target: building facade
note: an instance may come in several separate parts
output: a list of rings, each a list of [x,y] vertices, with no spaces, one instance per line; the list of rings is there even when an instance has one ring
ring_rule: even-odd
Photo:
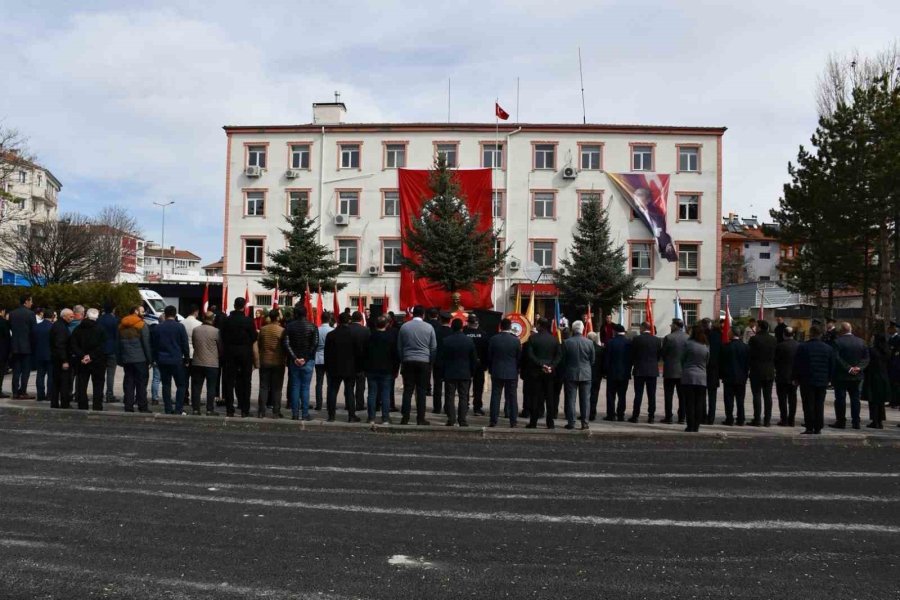
[[[786,244],[779,241],[777,225],[761,223],[754,214],[749,218],[742,218],[732,212],[722,219],[723,285],[733,285],[754,282],[782,281],[783,275],[780,266],[783,260],[792,260],[800,250],[800,245]]]
[[[320,242],[332,248],[344,271],[340,279],[349,285],[340,292],[340,306],[355,305],[357,297],[378,305],[386,295],[390,311],[405,308],[399,306],[400,230],[397,168],[429,169],[440,152],[458,169],[493,168],[494,227],[500,230],[501,243],[511,248],[510,259],[493,286],[494,310],[511,312],[517,287],[528,293],[525,265],[531,262],[552,270],[568,252],[582,203],[599,200],[607,208],[615,242],[624,246],[629,268],[650,293],[657,324],[672,318],[676,294],[680,297],[688,320],[718,314],[721,267],[722,138],[725,128],[557,124],[470,124],[462,123],[352,124],[343,122],[343,103],[314,104],[314,123],[305,125],[271,126],[226,126],[226,175],[223,273],[232,299],[249,288],[251,303],[264,306],[273,294],[258,283],[265,269],[267,253],[284,247],[285,215],[298,210],[320,220]],[[667,202],[667,226],[679,260],[669,262],[657,252],[654,236],[609,179],[606,173],[670,174]],[[639,324],[644,317],[645,291],[623,314],[625,324]],[[537,306],[538,313],[548,314],[553,283],[546,276],[539,287],[546,299]]]

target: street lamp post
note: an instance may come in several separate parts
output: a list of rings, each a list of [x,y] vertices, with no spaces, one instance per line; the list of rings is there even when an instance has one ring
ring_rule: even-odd
[[[153,202],[153,204],[162,208],[162,220],[161,243],[160,266],[160,281],[164,280],[164,264],[165,242],[165,212],[167,207],[175,203],[174,201],[171,201],[162,203],[158,202]],[[174,268],[174,255],[173,257],[173,270]]]

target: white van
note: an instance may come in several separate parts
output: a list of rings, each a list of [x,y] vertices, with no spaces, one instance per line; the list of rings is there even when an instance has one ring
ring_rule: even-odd
[[[164,311],[166,304],[163,298],[156,291],[145,289],[139,289],[142,300],[142,304],[145,311],[144,319],[147,325],[154,325],[159,323],[163,318]],[[177,314],[177,320],[182,321],[184,318]]]

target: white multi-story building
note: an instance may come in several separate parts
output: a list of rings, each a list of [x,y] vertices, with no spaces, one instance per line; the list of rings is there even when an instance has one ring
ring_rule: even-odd
[[[333,248],[348,286],[341,292],[340,305],[355,305],[359,295],[377,305],[386,294],[390,309],[398,310],[400,238],[398,168],[429,169],[440,152],[457,169],[493,168],[494,226],[501,229],[502,243],[512,248],[506,270],[494,281],[493,298],[496,311],[510,312],[518,286],[527,300],[530,289],[523,266],[532,261],[545,268],[555,268],[568,251],[582,203],[598,199],[607,207],[614,239],[625,247],[629,268],[649,290],[657,325],[671,318],[677,293],[689,322],[705,315],[718,315],[721,268],[722,137],[726,128],[634,125],[526,124],[448,123],[355,124],[342,122],[347,108],[340,102],[313,105],[313,123],[301,125],[226,126],[226,175],[223,273],[233,298],[248,286],[252,303],[266,305],[272,294],[258,283],[267,263],[266,253],[284,247],[285,214],[300,210],[320,219],[320,242]],[[670,174],[666,224],[679,259],[674,263],[660,256],[653,237],[606,173]],[[639,323],[644,317],[645,291],[627,307],[626,324]],[[555,291],[549,281],[539,287],[538,313],[548,314]]]

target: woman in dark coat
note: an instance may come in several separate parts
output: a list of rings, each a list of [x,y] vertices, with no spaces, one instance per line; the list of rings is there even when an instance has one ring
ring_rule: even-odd
[[[885,418],[885,404],[889,401],[891,394],[889,371],[891,355],[887,337],[882,333],[878,333],[873,336],[872,344],[869,350],[870,362],[865,371],[863,395],[868,402],[870,418],[870,423],[866,426],[870,428],[882,429]]]

